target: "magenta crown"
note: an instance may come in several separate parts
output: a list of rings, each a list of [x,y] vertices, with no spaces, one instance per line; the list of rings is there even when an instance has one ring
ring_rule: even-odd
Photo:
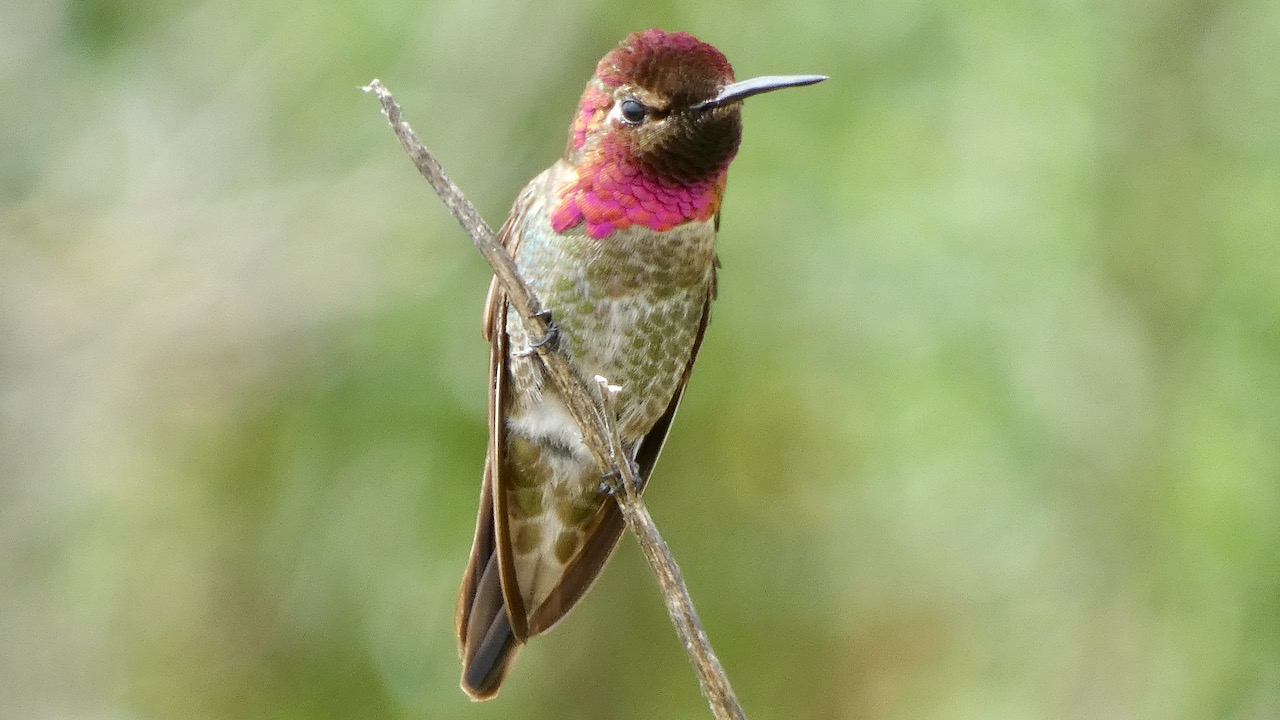
[[[628,83],[662,92],[676,100],[688,100],[681,94],[701,99],[712,96],[721,86],[733,82],[734,76],[732,66],[724,55],[714,47],[685,32],[667,32],[656,28],[630,34],[619,46],[604,56],[597,66],[596,75],[605,86],[612,88]]]

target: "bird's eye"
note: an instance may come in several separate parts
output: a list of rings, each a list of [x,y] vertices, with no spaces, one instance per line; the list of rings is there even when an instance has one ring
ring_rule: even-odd
[[[646,106],[639,101],[633,98],[628,98],[623,100],[620,107],[620,111],[622,119],[629,124],[635,125],[641,123],[645,118],[648,112]]]

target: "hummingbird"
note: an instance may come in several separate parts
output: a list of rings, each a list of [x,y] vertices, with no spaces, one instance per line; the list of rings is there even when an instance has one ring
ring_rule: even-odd
[[[717,260],[715,242],[727,171],[741,141],[741,102],[747,97],[781,88],[810,85],[827,78],[815,75],[769,76],[736,82],[730,63],[718,49],[686,33],[651,29],[629,35],[599,62],[582,95],[563,157],[524,186],[498,235],[522,277],[551,316],[557,348],[584,382],[600,375],[621,388],[614,400],[623,450],[637,471],[638,490],[647,484],[680,401],[706,329],[716,289]],[[474,542],[460,592],[455,619],[463,665],[461,688],[476,701],[495,696],[522,644],[556,625],[588,592],[618,544],[625,523],[578,428],[532,349],[546,339],[532,337],[524,318],[510,308],[496,278],[489,288],[482,319],[483,336],[490,342],[489,435]]]

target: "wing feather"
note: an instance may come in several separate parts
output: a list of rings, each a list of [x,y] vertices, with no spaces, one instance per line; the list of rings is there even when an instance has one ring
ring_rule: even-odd
[[[496,693],[520,646],[528,637],[527,616],[515,575],[511,544],[507,530],[506,493],[502,473],[506,431],[504,421],[509,382],[507,335],[505,331],[508,302],[496,277],[491,282],[486,299],[482,321],[482,333],[490,343],[490,375],[488,413],[489,437],[476,531],[456,610],[455,621],[464,668],[462,688],[475,699],[484,699]],[[517,200],[513,211],[497,234],[501,243],[513,257],[520,243],[519,225],[530,204],[531,194],[527,187]]]

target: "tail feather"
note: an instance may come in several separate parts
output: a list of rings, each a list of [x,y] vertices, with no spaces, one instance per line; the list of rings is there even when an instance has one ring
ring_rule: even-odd
[[[460,687],[475,700],[486,700],[496,695],[520,647],[514,635],[503,599],[497,554],[493,553],[487,558],[483,572],[474,587],[474,592],[470,597],[464,625],[460,630],[464,668]]]
[[[461,685],[462,689],[475,700],[484,700],[496,695],[513,661],[519,646],[515,639],[505,612],[494,618],[474,654],[465,664]]]

